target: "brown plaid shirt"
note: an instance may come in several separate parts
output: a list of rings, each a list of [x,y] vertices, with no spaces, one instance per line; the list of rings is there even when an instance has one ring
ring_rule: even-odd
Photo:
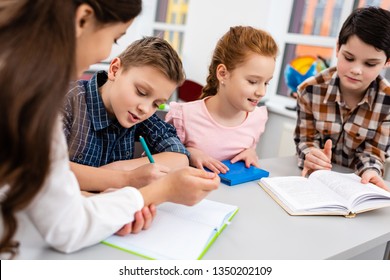
[[[354,169],[359,174],[369,168],[375,168],[383,174],[383,167],[385,159],[389,156],[390,138],[390,83],[379,75],[370,85],[364,97],[355,108],[350,108],[344,103],[338,87],[339,81],[335,67],[325,70],[316,76],[308,79],[301,84],[298,89],[298,118],[294,138],[299,159],[298,166],[302,168],[305,156],[309,151],[311,147],[322,148],[327,139],[331,139],[333,144],[332,149],[332,162]]]

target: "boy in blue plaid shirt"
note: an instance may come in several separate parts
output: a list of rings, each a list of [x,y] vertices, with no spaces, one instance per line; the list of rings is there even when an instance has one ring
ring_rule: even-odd
[[[177,86],[183,82],[185,77],[181,61],[177,53],[165,40],[154,37],[147,37],[134,42],[120,55],[111,62],[108,72],[99,70],[89,81],[78,80],[66,96],[63,119],[65,136],[67,140],[72,169],[80,183],[81,189],[87,191],[103,191],[110,187],[122,187],[127,185],[141,187],[162,176],[174,168],[188,165],[188,152],[177,137],[175,128],[158,117],[155,113],[159,106],[167,101]],[[156,164],[150,164],[146,157],[133,159],[134,145],[139,136],[143,136],[156,160]]]

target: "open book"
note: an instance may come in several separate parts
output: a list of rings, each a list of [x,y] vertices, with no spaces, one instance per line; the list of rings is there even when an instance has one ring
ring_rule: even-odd
[[[103,243],[148,259],[179,259],[188,260],[201,259],[211,245],[222,231],[229,223],[238,210],[237,206],[216,202],[205,199],[193,206],[186,206],[167,202],[162,204],[157,207],[157,214],[150,228],[137,234],[131,234],[123,237],[114,235],[103,241]]]
[[[262,188],[291,215],[343,215],[347,217],[353,217],[358,213],[380,208],[390,206],[390,193],[370,183],[366,184],[360,183],[361,178],[355,174],[351,173],[346,174],[325,170],[320,170],[312,173],[308,178],[297,176],[262,178],[259,183]]]

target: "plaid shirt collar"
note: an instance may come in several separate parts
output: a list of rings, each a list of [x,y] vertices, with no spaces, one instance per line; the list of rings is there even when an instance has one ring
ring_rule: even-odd
[[[325,71],[323,75],[326,76],[328,75],[331,76],[325,98],[324,97],[323,103],[325,104],[329,102],[336,102],[340,105],[343,105],[343,101],[342,101],[340,92],[339,83],[340,80],[335,66],[327,71]],[[365,95],[358,105],[361,105],[365,103],[368,105],[371,111],[373,106],[376,93],[378,90],[378,81],[383,81],[383,78],[379,75],[378,78],[371,83],[368,88]]]
[[[101,96],[99,93],[99,87],[103,85],[107,80],[107,73],[104,71],[99,71],[94,74],[92,78],[88,82],[86,88],[87,89],[86,96],[86,102],[91,119],[91,122],[96,132],[97,131],[106,128],[112,124],[112,121],[109,116],[105,107]]]

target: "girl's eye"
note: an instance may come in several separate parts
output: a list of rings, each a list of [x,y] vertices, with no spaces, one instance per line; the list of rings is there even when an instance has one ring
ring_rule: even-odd
[[[376,65],[377,64],[366,63],[365,62],[366,66],[371,67],[375,67]]]
[[[249,83],[253,85],[257,83],[257,81],[248,80]]]

